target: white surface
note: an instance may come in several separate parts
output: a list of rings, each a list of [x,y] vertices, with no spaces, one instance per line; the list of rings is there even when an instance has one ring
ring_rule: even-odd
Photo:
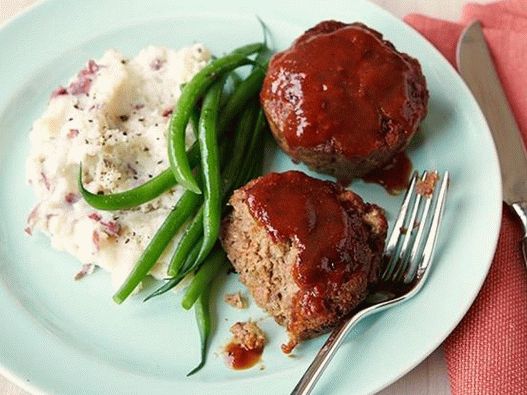
[[[428,358],[411,372],[380,393],[381,395],[424,394],[442,395],[450,393],[443,355],[441,350],[437,350]],[[455,19],[459,16],[462,5],[467,1],[463,0],[445,0],[441,1],[433,0],[371,0],[400,17],[411,12],[424,13],[438,18]],[[0,24],[12,17],[34,2],[34,0],[0,0]],[[0,394],[13,395],[28,394],[0,376]],[[478,0],[482,3],[489,2],[491,0]]]

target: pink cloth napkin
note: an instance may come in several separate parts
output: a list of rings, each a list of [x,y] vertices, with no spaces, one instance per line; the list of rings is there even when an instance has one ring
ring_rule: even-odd
[[[500,235],[496,253],[488,276],[472,308],[444,344],[451,388],[454,395],[504,395],[527,394],[527,272],[523,262],[519,243],[522,233],[517,219],[513,216],[508,207],[504,206]],[[468,4],[464,7],[460,21],[456,23],[435,19],[420,15],[408,15],[405,20],[434,44],[455,67],[456,43],[463,28],[474,19],[479,19],[483,24],[485,36],[493,56],[496,67],[521,130],[523,139],[527,143],[527,0],[507,0],[488,4]]]

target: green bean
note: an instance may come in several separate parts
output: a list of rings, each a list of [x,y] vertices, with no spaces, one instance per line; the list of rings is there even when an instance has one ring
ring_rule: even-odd
[[[199,364],[186,375],[188,377],[196,373],[205,365],[207,354],[208,343],[211,331],[210,297],[210,288],[206,287],[202,292],[194,305],[195,316],[200,336],[201,347],[201,358]]]
[[[243,79],[236,70],[234,70],[228,74],[220,102],[220,108],[224,109],[225,105],[236,88]]]
[[[157,289],[144,299],[144,303],[145,302],[152,298],[163,294],[170,290],[179,284],[186,276],[188,274],[196,268],[194,264],[201,248],[202,240],[198,241],[189,253],[179,273],[175,276],[167,280],[162,286]]]
[[[177,245],[174,253],[171,259],[168,269],[168,276],[174,276],[178,275],[188,255],[197,241],[203,234],[204,206],[201,206],[194,218],[187,228],[185,232],[182,236]]]
[[[262,49],[264,45],[263,43],[250,43],[252,44],[247,44],[237,48],[231,51],[231,53],[221,58],[217,59],[218,60],[225,58],[226,56],[233,55],[240,55],[246,57],[247,57],[256,53],[259,53]]]
[[[97,209],[110,211],[113,210],[123,210],[133,208],[152,200],[174,187],[177,183],[170,168],[163,171],[158,175],[150,180],[139,186],[125,191],[112,194],[102,195],[92,193],[85,189],[82,178],[82,165],[81,167],[78,179],[78,188],[81,195],[89,205]],[[187,151],[189,162],[192,167],[196,166],[200,160],[199,145],[197,141]]]
[[[273,52],[267,45],[266,40],[265,40],[263,45],[256,58],[255,59],[255,67],[262,66],[266,67],[273,53]]]
[[[185,276],[196,269],[197,267],[196,263],[196,259],[198,256],[200,250],[203,243],[203,238],[202,238],[197,242],[196,242],[194,246],[188,255],[180,271],[181,275]]]
[[[112,194],[102,195],[92,193],[84,188],[82,178],[82,171],[79,172],[78,186],[81,195],[89,205],[97,209],[110,211],[115,210],[123,210],[133,208],[152,200],[177,185],[177,183],[170,168],[168,168],[155,177],[141,185],[126,191]],[[188,151],[190,166],[195,166],[200,161],[198,142],[196,141]],[[228,145],[223,143],[220,146],[220,157],[223,157]]]
[[[190,122],[195,139],[198,140],[199,132],[199,125],[200,111],[196,108],[194,108],[191,114]],[[188,151],[187,154],[188,156]]]
[[[180,200],[174,210],[169,216],[149,245],[136,265],[136,267],[114,298],[119,303],[123,301],[133,290],[144,277],[155,263],[172,237],[175,232],[174,231],[167,241],[163,241],[162,247],[156,247],[158,234],[163,233],[161,237],[168,237],[161,230],[172,228],[165,225],[178,207],[186,205],[185,200],[192,196],[194,201],[192,206],[186,212],[189,214],[176,226],[179,227],[188,218],[197,207],[201,201],[201,196],[192,193],[188,190]],[[234,150],[232,159],[229,162],[224,172],[225,180],[224,193],[228,193],[235,184],[238,177],[241,164],[244,162],[244,157],[245,147],[249,144],[254,147],[259,147],[254,143],[254,139],[249,140],[250,136],[250,132],[254,129],[254,119],[256,115],[256,107],[250,105],[243,113],[234,141]],[[181,257],[190,257],[190,251],[196,248],[195,243],[201,235],[201,231],[203,222],[199,213],[203,211],[200,209],[193,223],[197,224],[192,229],[191,237],[184,235],[180,241],[187,239],[185,250]],[[197,267],[195,258],[194,256],[193,262],[187,259],[181,267],[185,268],[184,275]],[[154,244],[155,255],[152,260],[152,244]],[[179,283],[180,279],[175,279],[173,283],[172,287]],[[254,159],[250,156],[245,157],[248,163]],[[150,263],[147,265],[141,263],[145,260]],[[129,279],[133,276],[133,281]],[[177,210],[178,214],[182,211]],[[121,290],[125,287],[125,291]]]
[[[244,184],[248,182],[253,179],[261,176],[263,172],[263,167],[264,157],[263,152],[255,163],[251,173],[250,173],[248,178],[245,182]]]
[[[234,71],[229,74],[229,78],[230,78],[235,89],[243,80],[240,76],[236,71]]]
[[[262,131],[264,130],[266,125],[265,120],[260,112],[255,128],[255,132],[251,139],[250,145],[251,149],[247,151],[247,155],[245,158],[243,169],[247,169],[240,177],[236,185],[238,187],[245,184],[252,179],[261,175],[262,171],[261,167],[263,162],[263,151],[258,149],[263,141]],[[195,244],[187,255],[188,247],[185,248],[185,252],[177,259],[182,261],[186,253],[186,258],[183,264],[179,263],[179,269],[176,276],[166,283],[148,298],[162,294],[176,286],[185,276],[196,269],[199,265],[197,258],[198,254],[201,249],[201,245],[203,242],[203,238]],[[194,242],[194,238],[189,243]]]
[[[241,170],[234,184],[232,190],[240,187],[247,183],[253,177],[249,176],[252,174],[254,166],[260,161],[260,156],[263,160],[263,148],[264,144],[263,137],[263,131],[265,130],[267,123],[263,112],[260,108],[258,115],[253,131],[249,145],[246,151],[246,156],[242,165],[240,166]]]
[[[221,269],[226,267],[226,255],[222,248],[218,247],[209,255],[195,275],[184,296],[182,302],[182,307],[187,310],[190,309],[198,298],[207,287],[216,275]]]
[[[226,173],[236,173],[237,178],[232,187],[237,187],[244,184],[251,179],[261,174],[260,168],[263,157],[263,152],[259,149],[263,138],[262,131],[266,125],[261,113],[259,113],[254,128],[254,133],[250,135],[254,118],[254,109],[248,108],[244,112],[234,140],[234,147],[236,152],[246,152],[245,156],[239,155],[228,163]],[[197,215],[203,210],[199,209],[198,213],[179,242],[169,267],[175,268],[168,274],[176,276],[167,281],[158,289],[148,296],[145,301],[165,293],[180,283],[185,276],[199,267],[199,263],[196,259],[203,243],[203,238],[196,243],[197,238],[201,235],[200,231],[201,217]],[[243,174],[238,172],[240,168],[246,169]],[[244,148],[249,143],[249,150]],[[223,193],[228,193],[227,189]]]
[[[245,175],[245,179],[241,180],[241,181],[238,187],[244,185],[251,180],[258,177],[262,175],[264,160],[264,150],[260,150],[256,149],[253,156],[254,159],[250,165],[250,171]],[[260,145],[264,145],[265,143],[264,135],[260,135]],[[263,129],[265,131],[265,125]]]
[[[225,83],[225,78],[221,78],[211,86],[203,101],[201,116],[199,120],[199,130],[198,139],[200,148],[201,158],[202,177],[204,181],[204,204],[202,228],[204,239],[201,250],[196,261],[201,262],[210,251],[216,242],[219,233],[221,218],[221,188],[220,165],[218,150],[218,131],[217,133],[219,105],[223,87]]]
[[[167,292],[176,286],[183,280],[184,276],[178,276],[167,279],[164,284],[149,295],[142,302],[146,302],[151,299]]]
[[[156,177],[137,187],[127,191],[106,195],[101,195],[92,193],[85,189],[82,178],[82,166],[81,164],[78,180],[78,188],[81,195],[88,204],[93,207],[100,210],[122,210],[132,208],[149,201],[163,193],[176,185],[173,175],[169,169],[165,170]]]
[[[263,58],[260,61],[258,56],[254,62],[263,62],[260,67],[255,67],[246,79],[240,82],[227,102],[222,112],[222,116],[220,119],[219,129],[223,131],[228,125],[250,101],[250,99],[258,95],[261,89],[262,83],[265,76],[266,64],[267,59]]]
[[[222,197],[226,195],[230,189],[240,170],[240,166],[243,160],[245,148],[249,140],[253,125],[256,109],[254,106],[249,106],[244,112],[241,119],[234,137],[233,154],[231,159],[227,164],[222,175],[223,182]],[[198,212],[190,225],[188,226],[186,231],[179,241],[169,265],[168,274],[172,276],[177,275],[185,260],[189,252],[193,247],[199,236],[203,234],[203,207]]]
[[[187,190],[177,203],[151,240],[143,252],[125,281],[114,295],[113,298],[116,303],[122,303],[134,290],[137,286],[149,272],[155,264],[180,227],[195,210],[201,201],[201,197]]]
[[[256,123],[254,127],[254,132],[250,143],[247,151],[249,154],[259,152],[263,152],[261,144],[262,140],[262,135],[267,125],[266,117],[262,109],[260,108],[257,115]]]
[[[243,162],[245,154],[245,149],[250,140],[251,133],[254,129],[254,122],[256,115],[257,108],[256,103],[251,103],[243,112],[239,123],[236,132],[232,155],[231,159],[224,170],[222,175],[223,183],[223,192],[224,196],[229,195],[240,171],[240,167]]]
[[[249,85],[243,86],[244,80],[234,91],[227,103],[225,108],[230,110],[221,113],[221,123],[226,126],[237,114],[234,104],[245,104],[246,108],[242,113],[235,137],[232,157],[223,171],[222,178],[223,189],[219,192],[224,196],[253,170],[240,172],[243,163],[250,159],[244,160],[244,155],[253,151],[258,146],[256,137],[252,135],[260,133],[260,126],[255,127],[256,109],[256,104],[246,104],[240,101],[240,97],[250,98],[257,95],[258,89],[249,89]],[[195,212],[202,198],[188,190],[167,218],[143,253],[125,282],[113,297],[117,303],[122,303],[130,294],[151,269],[176,232],[173,228],[179,228],[185,220]],[[121,209],[125,207],[129,208],[149,200],[147,196],[155,197],[176,184],[174,173],[167,169],[154,179],[132,190],[118,194],[104,196],[92,194],[87,191],[88,200],[102,209]],[[199,253],[204,243],[203,239],[197,242],[202,234],[197,220],[191,237],[187,236],[188,242],[186,249],[185,260],[178,264],[180,273],[153,294],[149,298],[165,292],[179,283],[186,274],[197,269],[200,263]],[[192,289],[197,298],[201,292],[198,287],[200,282],[208,284],[217,271],[212,269],[217,266],[218,251],[208,256],[196,275],[199,280],[193,279],[194,286],[189,287],[185,304],[190,308],[194,302]],[[187,152],[189,164],[196,165],[200,157],[199,143],[197,141]],[[252,77],[249,82],[257,85],[258,81],[257,77]],[[254,68],[252,75],[257,75],[262,69]],[[82,171],[78,181],[82,186]],[[218,135],[224,130],[220,129],[216,131]],[[261,123],[259,115],[257,123]],[[200,227],[203,229],[203,219]]]
[[[262,44],[252,44],[238,49],[230,54],[212,61],[193,77],[191,81],[183,88],[181,95],[174,109],[169,126],[168,151],[169,161],[176,180],[184,187],[196,193],[202,193],[192,173],[184,147],[185,135],[185,129],[190,117],[191,113],[199,98],[217,78],[221,77],[225,73],[246,64],[253,63],[246,57],[262,49]]]
[[[222,110],[222,116],[220,120],[219,129],[221,130],[225,130],[230,122],[240,113],[240,109],[243,109],[247,104],[249,100],[257,95],[261,88],[262,82],[265,74],[259,70],[253,72],[244,80],[240,83],[231,96]]]
[[[235,188],[238,188],[246,184],[253,179],[258,177],[262,174],[263,156],[263,152],[260,151],[255,154],[252,159],[251,163],[246,163],[245,168],[247,169],[239,180]]]

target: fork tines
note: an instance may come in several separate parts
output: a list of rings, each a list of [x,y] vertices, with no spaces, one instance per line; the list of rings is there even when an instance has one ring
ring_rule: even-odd
[[[394,226],[386,247],[384,257],[385,269],[381,276],[382,282],[400,283],[409,284],[427,274],[427,268],[430,263],[432,253],[437,237],[440,222],[444,208],[449,178],[448,171],[440,177],[437,171],[424,171],[420,177],[414,172]]]

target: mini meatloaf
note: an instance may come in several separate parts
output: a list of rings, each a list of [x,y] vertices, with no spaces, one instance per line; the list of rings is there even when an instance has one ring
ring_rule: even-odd
[[[283,173],[271,173],[252,181],[234,192],[229,202],[233,209],[223,222],[221,241],[229,258],[240,277],[241,282],[247,286],[257,304],[271,314],[278,323],[286,327],[290,338],[289,343],[281,348],[289,353],[299,341],[313,337],[331,329],[366,297],[369,284],[376,281],[386,237],[387,223],[382,210],[376,205],[364,203],[359,196],[332,182],[314,179],[297,170]]]
[[[261,101],[274,136],[281,148],[296,161],[302,161],[314,170],[324,172],[346,180],[361,176],[388,163],[394,155],[406,148],[427,111],[428,93],[425,79],[417,60],[399,51],[378,32],[360,23],[346,24],[335,21],[325,21],[308,30],[294,42],[290,48],[273,56],[270,62],[260,95]]]

